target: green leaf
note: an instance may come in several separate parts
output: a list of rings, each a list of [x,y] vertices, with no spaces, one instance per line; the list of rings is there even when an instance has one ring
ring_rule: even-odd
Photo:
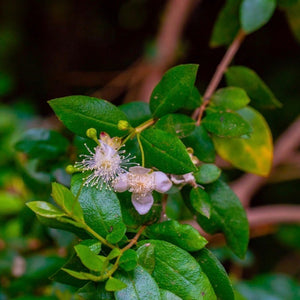
[[[160,288],[168,290],[185,300],[186,299],[207,299],[212,300],[216,298],[211,285],[208,279],[201,269],[199,264],[196,261],[189,253],[182,249],[165,241],[151,240],[147,240],[139,243],[140,246],[137,252],[139,257],[138,263],[148,271],[156,281]]]
[[[181,114],[169,114],[164,116],[156,122],[155,127],[157,129],[163,130],[170,133],[175,135],[179,138],[183,138],[189,135],[194,131],[195,127],[195,121],[189,117],[185,115]]]
[[[41,201],[32,201],[25,204],[38,215],[48,218],[57,218],[59,217],[66,216],[66,215],[63,211],[51,204],[47,202]]]
[[[252,129],[248,122],[247,122],[238,114],[233,112],[229,112],[219,111],[220,112],[209,113],[202,121],[203,125],[208,131],[213,133],[218,136],[223,137],[240,137],[244,135],[249,135],[252,131]]]
[[[123,282],[127,284],[127,287],[115,293],[116,300],[141,300],[139,299],[148,300],[160,299],[160,294],[159,289],[155,281],[141,266],[137,266],[132,272],[124,273],[126,272],[116,272],[115,277],[119,279]]]
[[[119,248],[114,248],[114,250],[113,248],[107,257],[108,260],[111,260],[121,255],[121,252]]]
[[[187,251],[196,251],[201,249],[207,244],[207,240],[201,236],[199,232],[191,226],[187,224],[181,224],[174,220],[165,221],[160,223],[151,225],[152,226],[147,227],[146,231],[146,235],[151,239],[164,240],[178,246]]]
[[[122,216],[119,201],[115,193],[104,186],[101,190],[94,187],[83,186],[83,179],[87,176],[84,174],[76,174],[72,176],[71,191],[75,196],[81,190],[78,199],[82,208],[86,222],[91,228],[111,243],[116,243],[121,240],[125,233],[126,227],[122,220]]]
[[[211,104],[216,106],[220,106],[226,109],[233,110],[238,110],[246,106],[250,101],[250,100],[247,94],[242,88],[236,87],[227,87],[217,90],[213,95],[211,99]]]
[[[125,114],[112,104],[104,100],[86,96],[69,96],[67,97],[59,98],[49,101],[49,103],[55,113],[68,129],[81,136],[85,137],[87,129],[92,128],[96,128],[98,132],[104,131],[113,136],[122,136],[127,133],[118,129],[118,122],[121,120],[128,120]]]
[[[246,252],[249,238],[249,232],[247,216],[238,198],[227,184],[219,180],[206,187],[206,191],[210,197],[212,206],[211,211],[211,215],[209,219],[201,215],[197,215],[197,220],[201,227],[207,232],[211,234],[219,232],[223,232],[227,241],[228,245],[235,254],[241,258],[243,258]]]
[[[190,203],[194,210],[204,216],[208,218],[210,218],[211,210],[211,201],[209,196],[202,188],[198,187],[197,188],[193,188],[190,193]]]
[[[89,269],[95,271],[102,271],[104,266],[104,261],[102,257],[98,255],[91,251],[89,247],[81,244],[79,244],[74,247],[74,248],[83,265]]]
[[[221,173],[221,169],[219,169],[216,165],[212,164],[203,164],[199,166],[197,171],[193,174],[197,183],[202,184],[207,184],[211,183],[215,181],[220,177]]]
[[[203,125],[201,125],[196,127],[194,131],[187,137],[182,140],[184,144],[188,147],[192,147],[194,151],[194,155],[200,160],[204,162],[210,163],[215,161],[215,149],[212,141],[206,130]]]
[[[133,249],[129,249],[124,252],[119,261],[119,264],[122,269],[126,271],[130,271],[132,270],[136,267],[137,263],[137,255],[136,251],[132,250]]]
[[[160,289],[161,300],[179,300],[183,299],[177,296],[171,292],[163,289]]]
[[[79,202],[77,198],[73,195],[71,191],[64,186],[58,183],[52,183],[52,196],[56,203],[63,208],[66,213],[76,220],[79,220],[84,222],[83,212]]]
[[[241,4],[240,11],[240,20],[242,28],[248,34],[253,32],[260,28],[267,23],[273,14],[276,7],[276,0],[243,0]]]
[[[89,236],[83,228],[82,230],[81,224],[77,223],[74,221],[66,217],[51,218],[42,216],[41,215],[37,215],[37,219],[43,224],[48,227],[59,229],[66,231],[71,232],[77,235],[78,237],[82,239],[89,238]]]
[[[188,110],[194,110],[199,107],[200,107],[203,101],[198,89],[197,88],[195,85],[192,89],[191,93],[189,97],[186,101],[185,106],[181,109]]]
[[[127,287],[127,284],[115,278],[111,277],[107,280],[107,281],[105,285],[105,289],[108,291],[119,291]]]
[[[50,160],[58,157],[65,153],[69,144],[68,140],[60,134],[52,130],[43,129],[39,128],[37,129],[31,129],[25,132],[15,146],[18,151],[22,151],[29,155],[31,158],[35,158],[47,160]]]
[[[225,74],[227,84],[230,86],[234,86],[239,87],[245,90],[248,95],[251,99],[251,104],[256,107],[260,109],[272,108],[281,107],[282,105],[276,98],[268,87],[254,71],[246,67],[242,66],[233,66],[228,69]]]
[[[88,300],[114,300],[115,298],[112,292],[105,291],[105,286],[104,282],[98,282],[96,283],[91,281],[79,289],[77,292],[79,296],[83,297],[83,299]]]
[[[227,139],[213,136],[213,140],[218,154],[225,160],[229,162],[236,167],[242,170],[262,176],[267,176],[271,170],[273,155],[273,151],[272,136],[268,125],[262,115],[252,108],[248,107],[238,111],[238,112],[243,118],[249,122],[253,129],[253,131],[250,138],[246,139]]]
[[[208,249],[204,248],[194,255],[196,259],[199,263],[202,269],[206,274],[210,281],[214,289],[215,293],[220,300],[234,300],[233,288],[229,278],[224,268],[217,258]]]
[[[141,141],[144,149],[146,166],[158,168],[161,172],[176,174],[183,174],[195,171],[196,168],[192,162],[186,149],[182,142],[176,137],[168,133],[158,129],[145,129],[141,134]]]
[[[84,280],[90,280],[95,279],[92,277],[96,277],[95,276],[89,273],[83,272],[79,272],[64,268],[60,269],[77,279]]]
[[[181,108],[185,108],[187,100],[188,100],[193,89],[196,78],[197,73],[198,65],[194,64],[186,64],[174,67],[167,71],[160,81],[154,89],[151,95],[150,102],[150,109],[153,115],[153,117],[158,118],[166,114],[174,112]]]
[[[222,8],[218,15],[217,19],[215,23],[210,41],[210,46],[213,47],[228,45],[233,41],[240,27],[239,20],[239,12],[240,4],[241,0],[227,0],[225,4]]]
[[[133,127],[137,127],[139,125],[152,118],[152,117],[148,103],[136,101],[120,105],[118,108],[125,113],[130,123]]]

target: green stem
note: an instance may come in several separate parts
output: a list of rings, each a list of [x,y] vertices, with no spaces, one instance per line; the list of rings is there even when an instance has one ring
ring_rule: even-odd
[[[137,127],[136,126],[135,131],[137,134],[141,132],[145,129],[149,127],[155,123],[155,120],[154,119],[150,119],[148,120]]]
[[[140,140],[140,135],[139,132],[137,135],[137,139],[141,153],[142,159],[142,167],[146,166],[145,165],[145,161],[144,152],[142,144]]]

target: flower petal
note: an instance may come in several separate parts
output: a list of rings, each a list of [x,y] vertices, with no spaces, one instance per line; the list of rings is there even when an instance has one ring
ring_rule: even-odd
[[[119,176],[114,180],[113,187],[116,192],[123,192],[129,189],[128,179],[127,177],[127,173]]]
[[[130,168],[129,169],[129,170],[131,173],[138,174],[140,175],[149,173],[151,170],[152,169],[142,167],[140,166],[135,166]]]
[[[133,193],[131,198],[133,206],[134,206],[137,211],[140,215],[144,215],[144,214],[148,213],[152,206],[154,201],[153,197],[151,193],[149,193],[143,196],[140,195],[142,194],[134,193]]]
[[[162,193],[164,193],[168,191],[172,186],[172,182],[170,180],[167,176],[167,175],[162,172],[158,171],[153,173],[154,175],[155,187],[154,189],[159,192]]]

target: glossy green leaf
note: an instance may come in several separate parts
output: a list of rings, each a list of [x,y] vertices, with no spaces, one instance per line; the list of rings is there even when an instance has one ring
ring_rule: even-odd
[[[190,193],[190,203],[194,210],[204,216],[208,218],[210,218],[211,210],[211,203],[209,195],[200,187],[196,187],[198,188],[193,188]]]
[[[201,236],[199,232],[191,226],[187,224],[181,224],[174,220],[165,221],[160,223],[151,225],[152,226],[147,227],[146,231],[146,235],[151,239],[164,240],[178,246],[187,251],[196,251],[201,249],[207,244],[207,240]]]
[[[31,129],[25,132],[15,146],[18,151],[22,151],[29,155],[31,158],[35,158],[47,160],[50,160],[58,157],[65,153],[69,144],[68,140],[60,134],[52,130],[38,128],[36,129]]]
[[[281,103],[277,100],[273,93],[257,74],[252,70],[246,67],[242,66],[234,66],[227,69],[225,74],[227,85],[232,86],[239,87],[245,90],[251,100],[251,104],[256,107],[260,109],[272,108],[281,107]]]
[[[160,288],[168,290],[185,300],[190,299],[207,299],[212,300],[216,298],[211,285],[207,277],[202,271],[200,266],[196,261],[189,253],[182,249],[165,241],[153,240],[147,240],[139,243],[140,246],[137,252],[139,257],[138,263],[148,271],[156,281]]]
[[[61,210],[50,203],[42,201],[31,201],[33,202],[29,202],[25,204],[38,215],[48,218],[55,218],[65,216],[67,215]]]
[[[183,299],[177,296],[171,292],[167,290],[161,289],[160,290],[161,300],[179,300]]]
[[[212,206],[211,211],[211,215],[209,219],[201,215],[197,215],[197,221],[204,230],[211,234],[219,232],[223,232],[225,236],[228,245],[235,254],[241,258],[243,258],[247,249],[249,237],[249,232],[247,216],[238,198],[227,184],[219,180],[206,187],[206,191],[210,197]]]
[[[182,108],[185,110],[194,110],[199,107],[202,103],[203,102],[202,97],[199,92],[199,91],[195,85],[192,89],[191,93],[185,104],[186,105]]]
[[[186,149],[182,142],[176,137],[173,135],[158,129],[145,129],[141,134],[141,141],[144,149],[146,166],[158,168],[161,172],[176,174],[183,174],[195,171],[196,168],[192,162]]]
[[[274,11],[276,7],[276,0],[242,0],[240,11],[240,20],[242,28],[246,33],[250,33],[260,28],[267,23],[272,16]]]
[[[80,272],[64,268],[61,269],[61,270],[67,273],[77,279],[82,280],[90,280],[94,279],[94,275],[90,274],[91,273],[81,272],[80,270]]]
[[[75,196],[81,188],[81,190],[78,199],[82,208],[86,222],[92,229],[105,238],[111,243],[116,243],[121,240],[125,233],[126,229],[125,225],[122,220],[122,216],[119,201],[115,193],[104,186],[101,190],[94,187],[83,186],[83,179],[87,176],[84,174],[76,174],[72,176],[71,190]]]
[[[246,106],[250,101],[250,100],[247,94],[242,88],[236,87],[228,87],[217,90],[213,95],[211,99],[211,105],[214,106],[220,106],[224,108],[224,109],[235,110],[233,111],[238,110]]]
[[[133,127],[136,127],[146,121],[152,118],[152,117],[148,103],[136,101],[120,105],[118,108],[125,113],[130,123]]]
[[[90,128],[96,128],[99,133],[103,131],[106,132],[112,136],[122,136],[127,133],[118,129],[118,122],[121,120],[127,120],[126,115],[115,106],[107,101],[101,99],[85,96],[69,96],[67,97],[59,98],[49,101],[49,103],[55,113],[68,129],[81,136],[86,137],[86,130]]]
[[[188,147],[191,147],[194,151],[194,155],[200,160],[204,162],[210,163],[215,161],[215,149],[212,140],[203,125],[201,125],[196,127],[194,131],[187,137],[182,140],[184,144]]]
[[[105,289],[108,291],[119,291],[127,287],[127,284],[115,278],[111,277],[107,280],[107,281],[105,285]]]
[[[168,190],[168,195],[166,209],[166,214],[169,219],[178,220],[188,219],[193,217],[190,211],[186,206],[182,197],[181,193],[178,191],[174,193],[169,194],[170,191],[176,187],[174,185],[169,192]]]
[[[98,240],[94,239],[84,239],[86,240],[82,240],[78,245],[82,245],[88,247],[92,253],[93,252],[95,254],[99,254],[100,251],[102,247],[101,243]]]
[[[72,193],[69,189],[62,185],[58,183],[52,183],[52,196],[55,201],[68,215],[77,220],[84,221],[83,213],[82,209],[78,200]]]
[[[218,111],[220,112],[209,113],[202,121],[203,125],[206,129],[208,131],[218,136],[223,137],[240,137],[244,135],[250,135],[252,129],[248,122],[244,120],[241,116],[236,113],[232,112]]]
[[[222,8],[218,15],[217,19],[215,23],[210,41],[210,46],[213,47],[228,45],[232,42],[238,31],[240,27],[239,20],[239,12],[240,4],[241,0],[227,0],[225,4]]]
[[[210,281],[214,289],[215,293],[220,300],[234,300],[233,288],[229,278],[224,268],[217,258],[208,249],[204,248],[198,252],[194,256],[199,263],[202,269],[206,274]]]
[[[219,169],[216,165],[212,164],[203,164],[199,166],[197,171],[193,174],[197,183],[202,184],[207,184],[211,183],[215,181],[220,177],[221,173],[221,169]]]
[[[164,116],[156,122],[155,127],[156,128],[170,133],[175,135],[179,138],[181,138],[185,137],[189,135],[194,131],[195,127],[195,121],[189,117],[185,115],[181,114],[169,114]]]
[[[114,300],[115,298],[113,293],[105,290],[105,283],[103,282],[93,282],[91,281],[85,285],[78,290],[77,292],[79,296],[83,297],[84,300]]]
[[[115,275],[116,278],[127,284],[127,287],[115,293],[116,300],[128,300],[126,299],[135,300],[141,300],[139,299],[148,300],[160,299],[160,294],[159,289],[155,281],[141,266],[137,266],[132,272],[117,272]]]
[[[91,251],[89,247],[81,244],[74,246],[74,248],[83,265],[89,269],[95,271],[102,271],[104,266],[104,260],[100,257],[102,256],[97,255],[93,252]]]
[[[268,125],[262,115],[252,108],[248,107],[237,111],[243,118],[249,122],[253,129],[253,131],[250,138],[246,139],[227,139],[213,136],[213,140],[218,153],[222,158],[241,170],[263,176],[267,176],[271,170],[273,155],[273,151],[272,136]]]
[[[175,112],[177,110],[186,106],[186,103],[189,98],[195,83],[197,73],[198,65],[194,64],[187,64],[183,65],[176,66],[167,71],[160,81],[154,89],[151,95],[150,102],[150,109],[154,117],[158,118],[169,113]]]
[[[136,251],[133,250],[133,249],[129,249],[124,252],[119,261],[119,264],[122,269],[126,271],[130,271],[132,270],[136,267],[137,263],[137,259],[138,259]]]

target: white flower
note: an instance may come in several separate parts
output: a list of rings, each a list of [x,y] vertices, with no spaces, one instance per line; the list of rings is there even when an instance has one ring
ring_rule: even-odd
[[[174,184],[178,185],[181,184],[194,183],[195,181],[195,176],[194,178],[193,173],[186,173],[188,174],[178,175],[171,174],[171,180]]]
[[[84,185],[96,186],[98,188],[102,189],[104,182],[107,188],[111,188],[112,183],[116,177],[122,174],[127,172],[128,165],[136,164],[129,161],[135,157],[126,156],[122,155],[126,152],[124,150],[120,151],[118,149],[120,146],[120,140],[117,138],[110,138],[106,133],[101,133],[101,138],[98,146],[94,148],[94,153],[85,145],[90,154],[86,155],[79,155],[84,159],[80,162],[76,162],[74,167],[83,172],[92,171],[92,173],[83,179],[85,180]]]
[[[114,188],[116,192],[123,192],[127,190],[132,193],[131,201],[133,205],[139,214],[143,215],[147,213],[151,208],[153,204],[154,200],[152,195],[152,191],[154,190],[161,193],[165,193],[172,187],[172,183],[164,172],[156,171],[154,172],[150,169],[138,166],[130,168],[128,173],[120,175],[116,179],[114,183]]]

